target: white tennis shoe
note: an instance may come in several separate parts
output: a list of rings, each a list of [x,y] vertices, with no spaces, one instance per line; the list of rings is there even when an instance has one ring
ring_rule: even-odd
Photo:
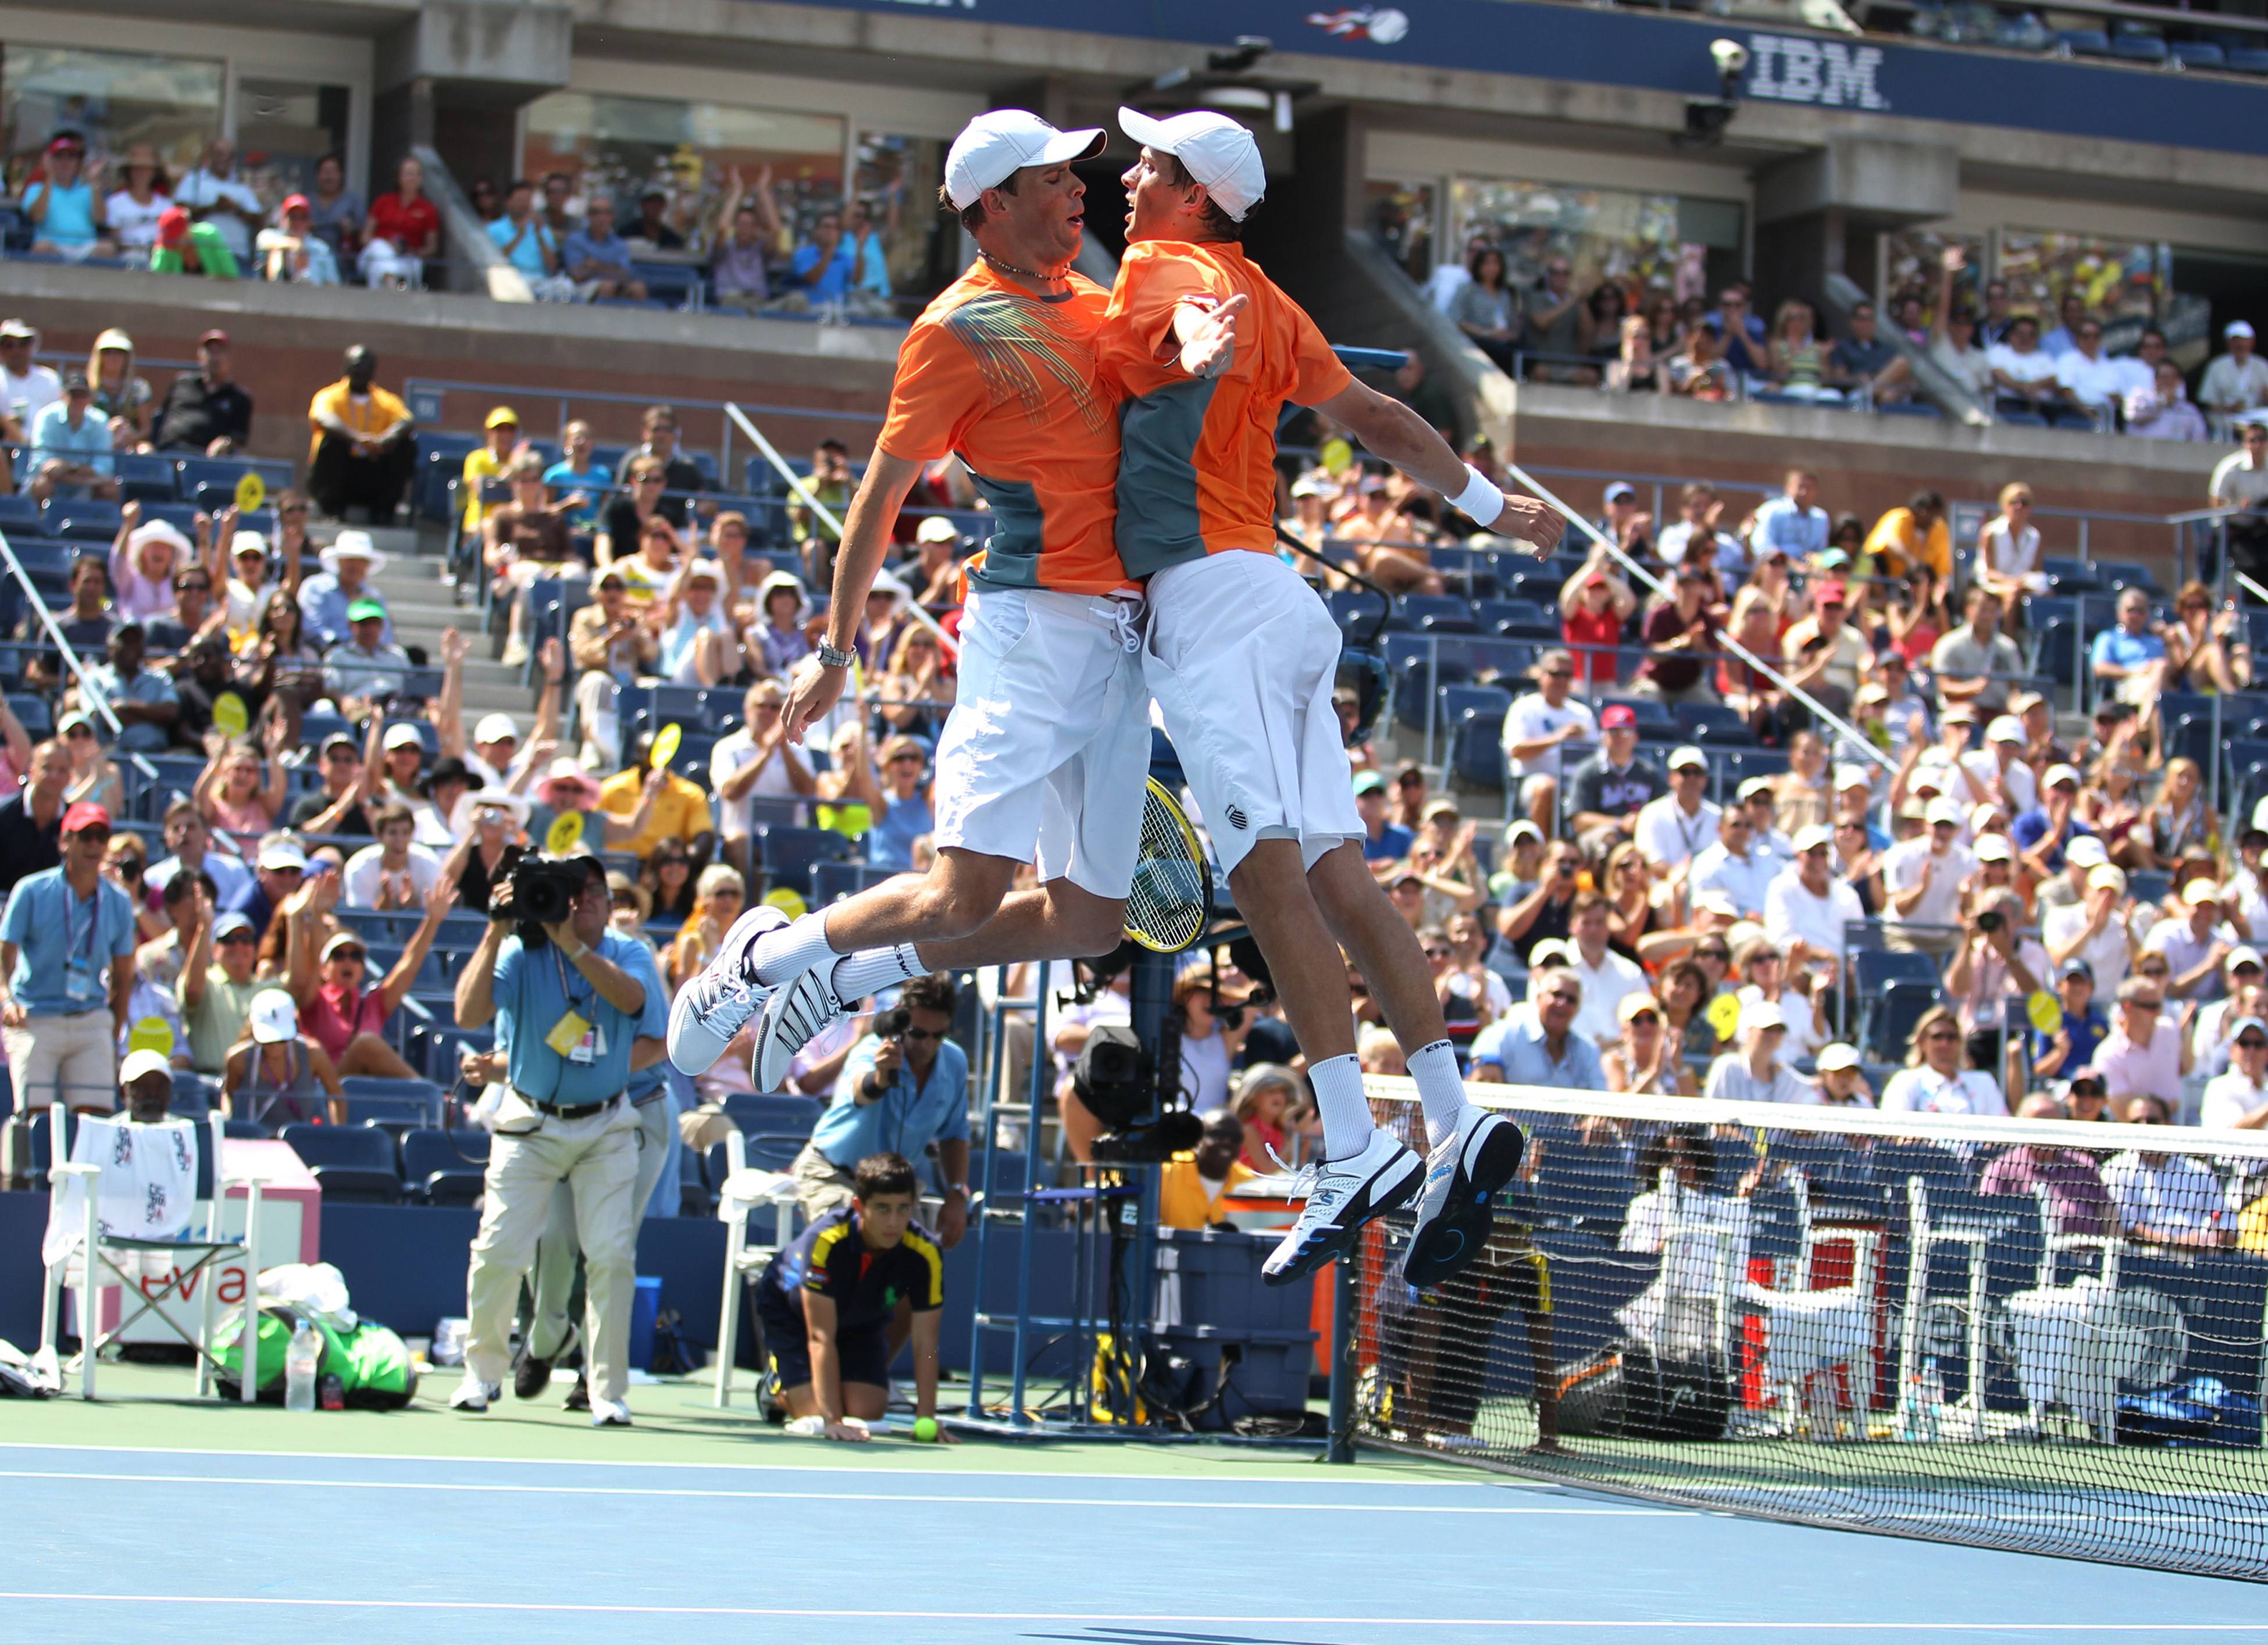
[[[1363,1224],[1404,1204],[1420,1187],[1425,1166],[1416,1154],[1384,1130],[1374,1130],[1364,1150],[1344,1160],[1311,1163],[1295,1183],[1292,1198],[1304,1194],[1306,1202],[1291,1229],[1263,1264],[1263,1281],[1270,1285],[1286,1285],[1313,1272],[1350,1248]]]
[[[667,1034],[668,1056],[676,1068],[691,1077],[707,1073],[762,1007],[770,990],[752,980],[748,966],[755,945],[763,935],[789,924],[788,915],[776,907],[761,904],[740,915],[725,935],[718,952],[698,975],[678,993],[672,1003]]]
[[[756,1042],[751,1073],[756,1090],[766,1092],[782,1090],[795,1054],[845,1013],[844,1002],[837,996],[831,980],[837,957],[829,953],[819,964],[778,984],[763,1002],[757,1018]]]

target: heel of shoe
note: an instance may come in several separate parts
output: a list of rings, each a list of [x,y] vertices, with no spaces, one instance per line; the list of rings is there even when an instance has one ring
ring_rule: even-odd
[[[1525,1154],[1526,1138],[1520,1126],[1508,1120],[1488,1129],[1476,1157],[1466,1164],[1467,1174],[1477,1193],[1490,1194],[1507,1185],[1517,1173]]]

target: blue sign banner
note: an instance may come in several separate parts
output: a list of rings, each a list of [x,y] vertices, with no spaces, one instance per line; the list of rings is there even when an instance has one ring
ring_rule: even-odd
[[[1120,8],[1066,7],[1060,0],[804,0],[800,3],[960,23],[1020,26],[1221,48],[1244,33],[1267,36],[1278,51],[1714,97],[1722,88],[1708,48],[1718,38],[1738,40],[1751,54],[1740,88],[1744,99],[2250,154],[2268,154],[2268,83],[1877,39],[1776,33],[1725,21],[1520,0],[1427,0],[1412,7],[1315,5],[1312,0],[1160,0]]]

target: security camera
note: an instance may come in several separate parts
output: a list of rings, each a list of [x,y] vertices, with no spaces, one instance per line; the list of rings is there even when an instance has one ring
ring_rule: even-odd
[[[1747,69],[1750,55],[1749,49],[1738,41],[1725,38],[1719,38],[1711,42],[1710,52],[1721,77],[1728,80],[1736,78]]]

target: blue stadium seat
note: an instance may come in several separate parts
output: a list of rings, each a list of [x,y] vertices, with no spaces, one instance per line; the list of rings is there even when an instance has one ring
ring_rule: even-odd
[[[401,1198],[401,1185],[393,1139],[384,1131],[363,1126],[337,1126],[291,1123],[282,1127],[281,1140],[291,1146],[310,1170],[325,1198],[343,1202],[395,1203]]]
[[[341,1076],[342,1090],[350,1102],[372,1104],[369,1118],[379,1118],[387,1110],[414,1114],[428,1124],[438,1123],[443,1113],[444,1093],[441,1086],[428,1079],[351,1075]]]
[[[2241,72],[2268,75],[2268,49],[2229,48],[2225,51],[2228,66]]]
[[[123,501],[173,503],[177,499],[175,459],[153,453],[119,453],[114,459],[114,470]]]
[[[768,889],[786,887],[808,899],[812,894],[812,870],[820,861],[847,861],[857,848],[854,841],[829,829],[768,826],[755,830],[757,855]]]
[[[2149,568],[2139,562],[2118,560],[2095,560],[2094,565],[2102,587],[2114,592],[2133,588],[2141,590],[2155,600],[2164,598],[2165,591]]]
[[[724,1099],[725,1113],[744,1134],[798,1135],[807,1137],[817,1124],[824,1105],[815,1098],[791,1093],[729,1093]]]
[[[1863,1054],[1887,1061],[1904,1061],[1915,1024],[1938,1002],[1939,982],[1934,976],[1927,981],[1904,978],[1886,984],[1879,995],[1868,996],[1862,1004],[1859,1047]]]
[[[2102,587],[2095,566],[2075,557],[2043,556],[2039,564],[2051,591],[2058,594],[2074,594],[2095,591]]]
[[[490,1134],[477,1128],[447,1130],[422,1127],[405,1133],[401,1142],[401,1176],[409,1199],[431,1205],[468,1205],[482,1194]]]
[[[2060,55],[2108,58],[2113,55],[2109,35],[2102,29],[2065,29],[2055,32]]]
[[[1599,710],[1614,704],[1631,709],[1636,717],[1638,734],[1643,740],[1665,740],[1682,736],[1682,725],[1672,709],[1657,699],[1645,696],[1607,694],[1600,697],[1594,705]]]
[[[7,531],[12,538],[18,531],[28,531],[36,533],[41,531],[40,505],[29,496],[19,492],[0,497],[0,528]]]
[[[2113,55],[2123,60],[2153,63],[2165,63],[2170,55],[2168,44],[2161,36],[2136,32],[2123,26],[2110,39],[2110,49]]]
[[[2185,68],[2219,68],[2226,66],[2228,59],[2223,47],[2212,41],[2176,41],[2171,43],[2170,48],[2173,58]]]
[[[1471,601],[1453,596],[1406,595],[1398,601],[1392,626],[1412,632],[1463,635],[1477,633]]]
[[[2139,869],[2131,871],[2129,877],[2129,893],[2135,903],[2162,903],[2171,890],[2171,875],[2168,870]]]
[[[899,871],[861,862],[820,861],[813,865],[810,902],[814,907],[824,907],[893,877]]]

